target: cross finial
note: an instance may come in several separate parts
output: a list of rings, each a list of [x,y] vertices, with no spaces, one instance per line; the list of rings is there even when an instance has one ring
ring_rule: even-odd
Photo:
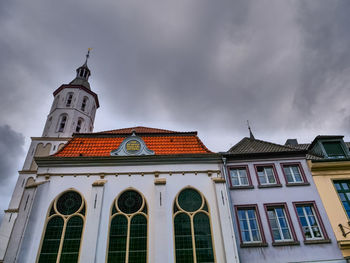
[[[86,59],[85,63],[86,65],[89,58],[90,54],[90,50],[91,52],[92,48],[88,48],[88,51],[86,55]]]
[[[249,125],[249,120],[247,120],[247,124],[250,136],[250,139],[254,140],[255,138],[251,130],[250,123]]]

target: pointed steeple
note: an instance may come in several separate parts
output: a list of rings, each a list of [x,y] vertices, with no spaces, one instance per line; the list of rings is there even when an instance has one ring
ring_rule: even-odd
[[[89,89],[90,89],[90,85],[88,81],[89,77],[91,74],[91,72],[87,65],[87,62],[89,58],[91,49],[89,48],[87,53],[86,55],[86,59],[83,65],[76,69],[77,74],[75,79],[74,80],[70,82],[70,84],[75,85],[81,85]]]
[[[250,123],[249,125],[249,120],[247,120],[247,122],[249,133],[250,136],[248,137],[252,140],[255,140],[255,138],[251,130]]]

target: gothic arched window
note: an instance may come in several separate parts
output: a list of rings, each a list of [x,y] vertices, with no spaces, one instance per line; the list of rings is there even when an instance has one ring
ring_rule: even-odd
[[[71,263],[78,262],[81,240],[85,219],[85,212],[86,210],[85,203],[81,195],[75,191],[70,190],[70,191],[65,192],[55,199],[50,209],[46,222],[45,232],[42,242],[40,252],[38,256],[38,263],[54,263],[58,262],[62,263],[67,262]]]
[[[63,132],[68,118],[66,114],[64,114],[60,116],[58,126],[58,132]]]
[[[175,252],[176,262],[187,262],[196,263],[207,262],[205,263],[215,262],[214,249],[213,249],[211,225],[210,220],[210,215],[207,203],[203,195],[194,189],[190,188],[186,188],[179,193],[176,198],[174,204],[174,221],[175,243]]]
[[[143,196],[135,190],[127,190],[120,195],[115,201],[112,208],[109,234],[107,262],[139,263],[147,263],[147,243],[148,229],[147,225],[148,219],[146,202]]]
[[[73,92],[69,92],[66,97],[66,107],[70,107],[72,103],[73,96]]]
[[[76,130],[74,131],[79,132],[80,132],[81,128],[82,128],[83,120],[82,118],[79,118],[77,122]]]
[[[81,109],[83,111],[85,111],[86,108],[88,103],[88,98],[86,97],[84,97],[82,102]]]

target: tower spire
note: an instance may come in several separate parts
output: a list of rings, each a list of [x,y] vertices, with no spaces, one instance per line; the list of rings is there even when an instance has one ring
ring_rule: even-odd
[[[74,80],[70,82],[70,84],[77,85],[81,85],[89,89],[90,89],[90,85],[88,81],[89,77],[91,74],[90,70],[87,65],[87,62],[90,56],[90,54],[91,48],[88,48],[88,52],[87,52],[85,61],[83,65],[81,66],[76,70],[77,74],[75,79]]]
[[[251,130],[250,123],[249,125],[249,120],[247,120],[247,124],[249,132],[250,138],[251,140],[255,140],[255,138]]]

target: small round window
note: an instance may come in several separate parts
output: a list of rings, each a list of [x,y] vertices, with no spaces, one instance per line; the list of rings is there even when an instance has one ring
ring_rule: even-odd
[[[118,207],[123,213],[130,214],[134,213],[140,210],[142,206],[143,202],[143,199],[141,195],[135,191],[133,190],[129,190],[120,195],[120,196],[117,203]]]
[[[192,189],[185,189],[179,194],[178,199],[178,203],[180,207],[181,208],[186,211],[189,212],[193,212],[199,209],[202,205],[203,201],[201,196],[196,190]]]
[[[56,205],[57,209],[58,212],[64,215],[69,215],[74,213],[78,211],[82,204],[82,199],[80,195],[77,192],[71,191],[64,193],[57,201]]]

